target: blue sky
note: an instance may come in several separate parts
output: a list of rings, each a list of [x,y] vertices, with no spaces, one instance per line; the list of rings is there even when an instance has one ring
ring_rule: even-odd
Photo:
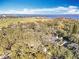
[[[17,14],[15,13],[24,14],[79,14],[79,0],[0,0],[0,13],[3,14],[3,13],[6,14],[12,14],[10,13],[14,14],[12,13]]]

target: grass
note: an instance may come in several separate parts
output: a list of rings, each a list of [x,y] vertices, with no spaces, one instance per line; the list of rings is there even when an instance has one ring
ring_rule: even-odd
[[[58,39],[56,40],[60,39],[60,37],[66,37],[70,36],[68,35],[71,34],[70,37],[71,38],[67,38],[71,41],[75,41],[73,42],[79,45],[79,37],[76,35],[79,35],[78,32],[79,34],[79,27],[78,29],[79,21],[76,21],[68,19],[63,20],[62,18],[60,19],[45,19],[45,18],[43,19],[39,18],[41,19],[35,18],[4,18],[0,20],[0,28],[2,28],[2,30],[0,30],[0,56],[4,55],[6,53],[4,53],[5,51],[10,53],[9,57],[12,59],[36,59],[34,58],[39,59],[51,59],[52,56],[52,58],[54,57],[58,57],[58,58],[62,56],[66,59],[77,59],[79,55],[78,52],[78,50],[75,54],[73,53],[74,49],[73,51],[66,47],[65,48],[63,44],[63,46],[59,46],[64,42],[64,39],[62,39],[59,41],[55,41],[55,43],[52,43],[51,38],[54,37],[53,39]],[[47,50],[45,53],[44,49],[45,50],[44,48],[48,49]],[[17,25],[13,28],[12,26],[15,25],[15,24]],[[58,38],[55,37],[54,35],[58,36]],[[8,25],[13,25],[11,26],[10,26]],[[4,28],[1,27],[6,27]],[[75,23],[77,24],[74,24]],[[9,48],[10,47],[12,48]]]
[[[40,21],[44,21],[48,19],[44,19],[40,20],[42,19],[30,18],[2,18],[4,19],[0,19],[0,28],[5,27],[6,27],[11,24],[18,24],[18,22],[23,23],[31,22]]]

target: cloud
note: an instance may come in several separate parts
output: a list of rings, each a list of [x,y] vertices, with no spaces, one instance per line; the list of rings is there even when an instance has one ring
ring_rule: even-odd
[[[79,8],[76,6],[70,6],[66,7],[60,6],[59,7],[51,8],[43,8],[31,9],[26,9],[26,8],[22,10],[12,10],[0,11],[0,14],[79,14]]]

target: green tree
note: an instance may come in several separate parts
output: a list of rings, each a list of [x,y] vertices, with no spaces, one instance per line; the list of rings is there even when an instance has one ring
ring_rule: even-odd
[[[77,24],[74,24],[72,30],[72,34],[76,34],[78,30],[78,28]]]

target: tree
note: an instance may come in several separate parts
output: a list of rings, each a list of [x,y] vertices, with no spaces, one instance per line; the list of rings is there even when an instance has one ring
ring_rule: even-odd
[[[78,30],[78,28],[77,24],[74,24],[72,30],[72,34],[76,34]]]

